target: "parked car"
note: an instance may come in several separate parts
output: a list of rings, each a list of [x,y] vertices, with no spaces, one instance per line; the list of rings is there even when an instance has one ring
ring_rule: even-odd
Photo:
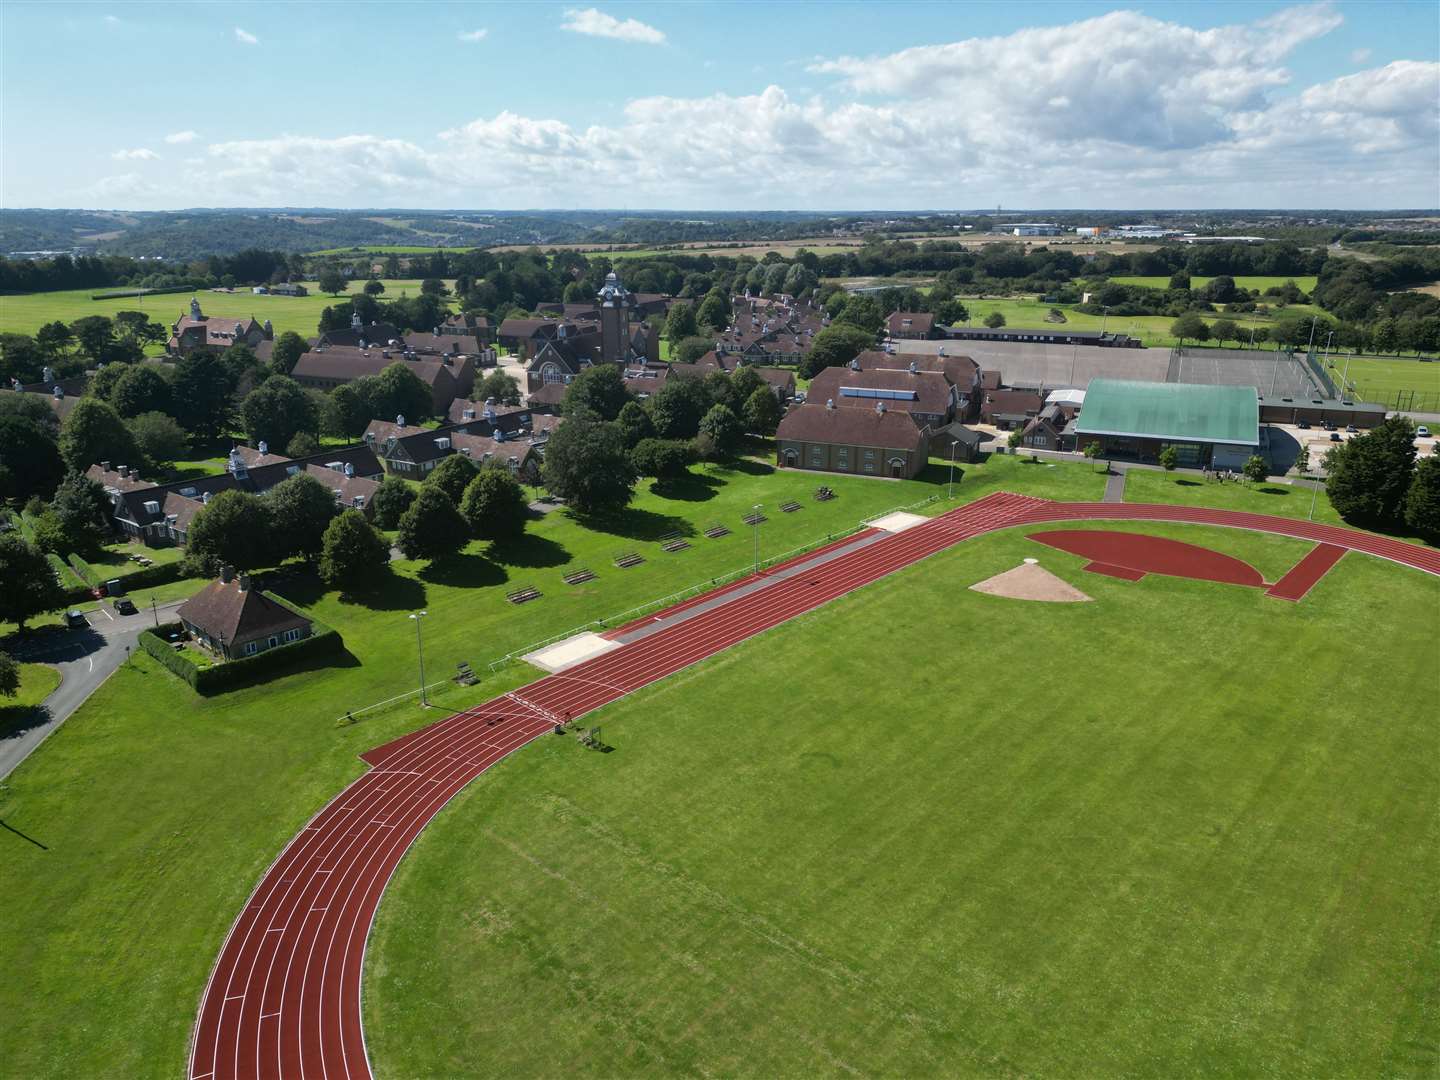
[[[1297,422],[1296,427],[1301,430],[1307,430],[1311,429],[1311,424],[1307,421],[1302,420]]]
[[[104,599],[108,594],[105,585],[103,585],[90,588],[90,596],[94,599]]]
[[[1329,437],[1331,442],[1342,442],[1343,438],[1340,433],[1332,431]]]
[[[1328,420],[1322,420],[1321,425],[1324,430],[1331,431],[1335,431],[1335,425]]]
[[[105,582],[105,587],[109,596],[123,596],[127,591],[121,580],[117,578]]]
[[[76,609],[71,609],[66,612],[65,619],[66,626],[70,628],[85,628],[89,625],[83,613]]]
[[[132,600],[127,597],[120,597],[113,601],[114,610],[121,615],[128,615],[135,614],[137,610]]]
[[[1420,437],[1431,437],[1431,433],[1429,429],[1426,425],[1419,425],[1416,430],[1416,434]]]
[[[1346,433],[1354,434],[1358,432],[1358,428],[1353,425],[1347,425],[1345,428]]]

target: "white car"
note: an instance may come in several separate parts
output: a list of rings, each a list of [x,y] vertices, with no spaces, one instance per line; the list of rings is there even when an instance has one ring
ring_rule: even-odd
[[[1426,438],[1431,437],[1431,433],[1427,426],[1421,425],[1417,427],[1416,432],[1417,436]]]

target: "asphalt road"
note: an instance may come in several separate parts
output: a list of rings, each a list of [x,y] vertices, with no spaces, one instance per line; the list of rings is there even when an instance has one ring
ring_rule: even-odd
[[[40,633],[24,638],[13,639],[7,650],[19,661],[48,663],[61,671],[61,685],[42,703],[43,721],[36,725],[0,738],[0,780],[4,779],[102,683],[128,656],[127,650],[136,649],[139,633],[155,624],[149,608],[134,615],[120,616],[102,609],[87,613],[89,628]],[[165,622],[184,601],[176,601],[155,609],[160,621]]]

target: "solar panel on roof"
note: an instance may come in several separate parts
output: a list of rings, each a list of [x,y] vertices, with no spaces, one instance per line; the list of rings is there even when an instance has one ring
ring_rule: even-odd
[[[918,400],[918,393],[913,390],[900,390],[883,388],[853,387],[841,386],[840,391],[842,397],[910,401]]]

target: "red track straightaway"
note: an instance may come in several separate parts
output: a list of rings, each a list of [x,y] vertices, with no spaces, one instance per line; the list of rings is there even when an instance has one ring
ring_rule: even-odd
[[[1152,520],[1226,526],[1287,535],[1381,557],[1440,576],[1440,552],[1350,529],[1238,512],[1163,505],[1053,502],[1001,492],[758,588],[566,670],[443,720],[362,755],[373,768],[344,789],[295,836],[261,879],[227,936],[204,994],[193,1034],[189,1077],[281,1077],[368,1078],[371,1073],[362,1027],[361,984],[365,944],[383,890],[406,850],[433,816],[477,775],[567,718],[573,719],[877,579],[977,535],[1014,526],[1072,520]]]

